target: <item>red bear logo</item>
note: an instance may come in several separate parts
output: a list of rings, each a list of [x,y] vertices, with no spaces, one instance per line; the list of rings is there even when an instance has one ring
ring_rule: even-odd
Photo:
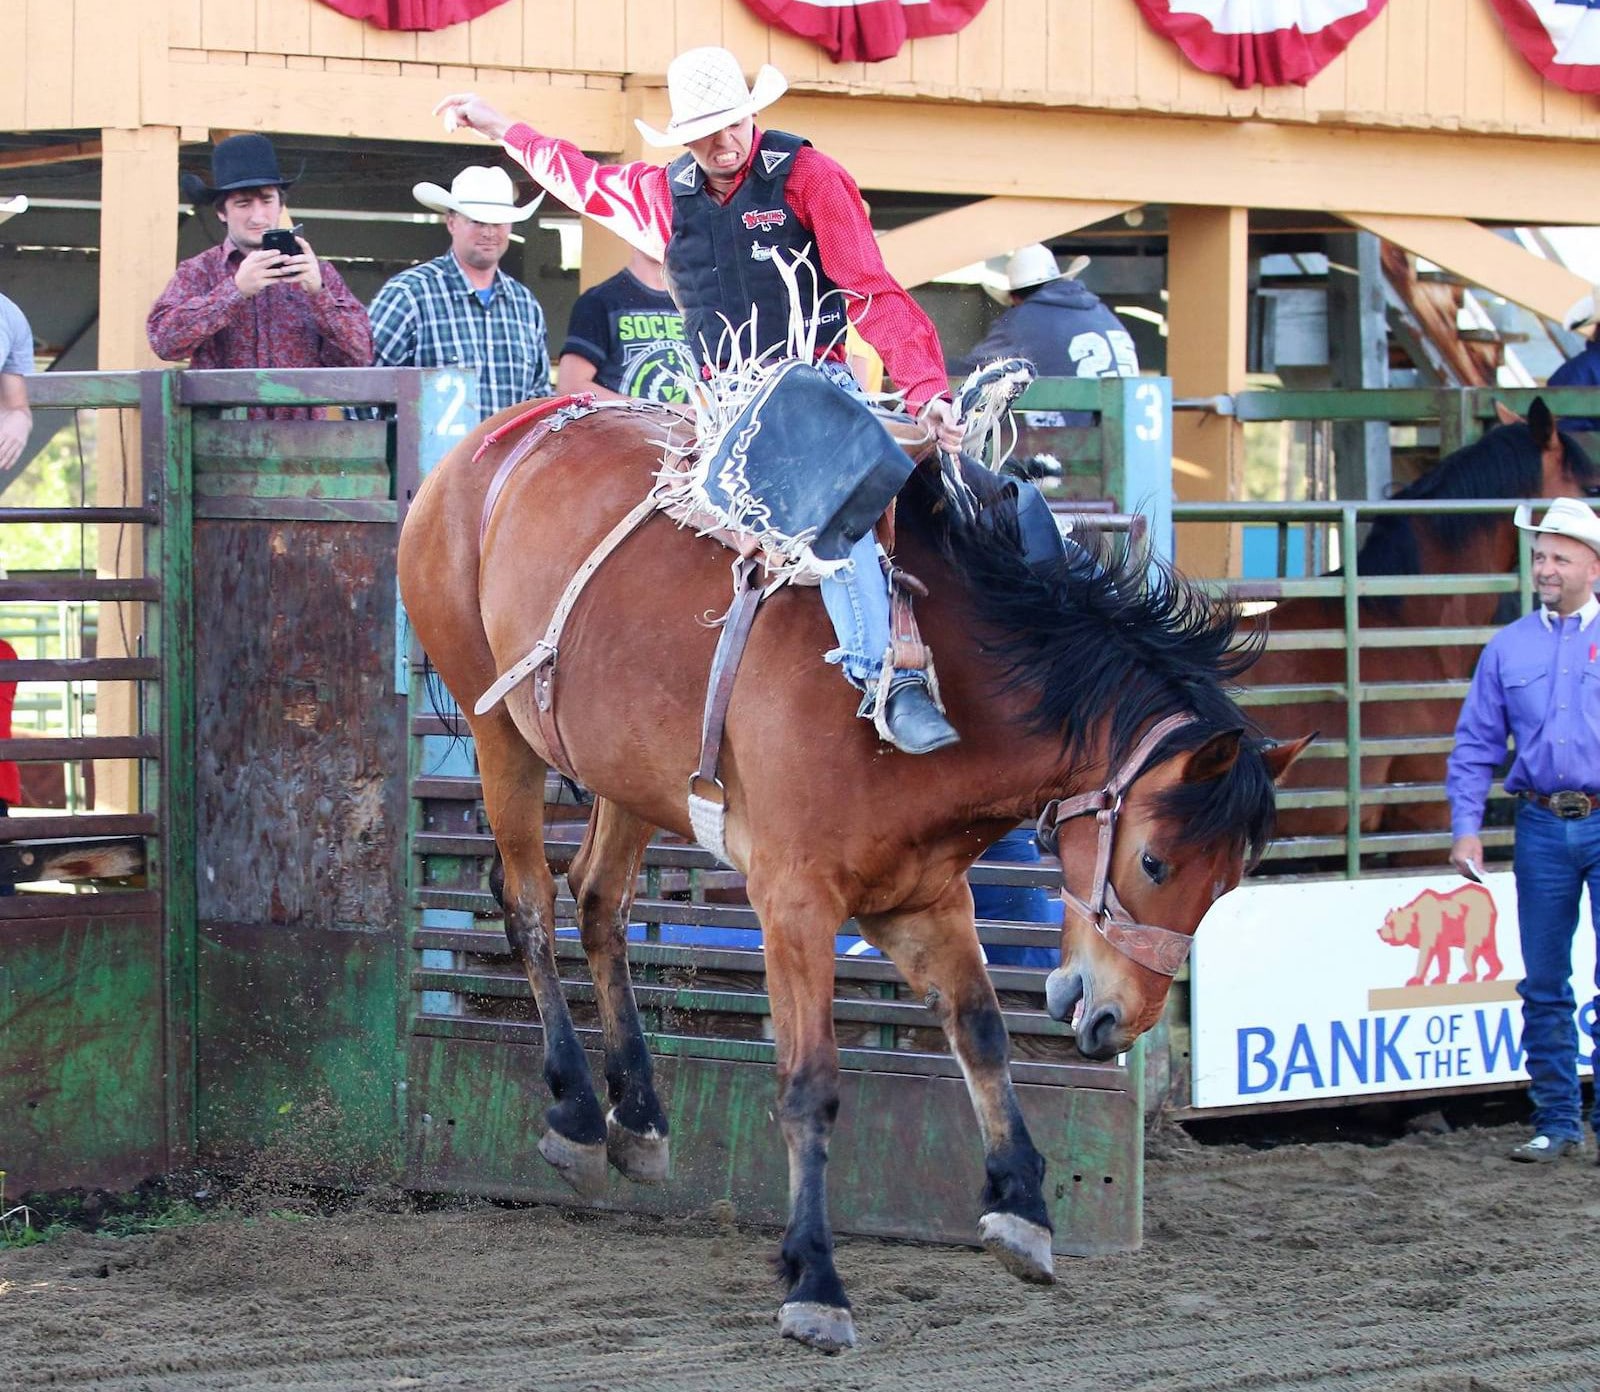
[[[1431,984],[1444,984],[1449,974],[1451,948],[1462,953],[1462,982],[1479,981],[1478,965],[1485,967],[1481,979],[1494,981],[1503,969],[1496,947],[1497,912],[1492,895],[1484,886],[1469,884],[1443,895],[1427,889],[1410,902],[1389,912],[1378,934],[1384,943],[1417,948],[1415,972],[1407,981],[1408,987],[1423,984],[1431,964],[1437,966]]]

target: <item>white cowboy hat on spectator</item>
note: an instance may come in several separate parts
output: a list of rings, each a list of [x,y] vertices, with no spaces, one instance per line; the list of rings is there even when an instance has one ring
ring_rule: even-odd
[[[644,139],[657,148],[684,145],[712,134],[772,104],[787,91],[787,80],[777,68],[763,63],[752,86],[748,85],[736,57],[725,48],[712,46],[691,49],[675,57],[667,68],[667,86],[672,115],[665,131],[658,131],[638,118],[634,123]]]
[[[1082,255],[1075,257],[1063,273],[1053,254],[1043,244],[1030,244],[1016,250],[1006,262],[1004,269],[1005,287],[997,290],[985,282],[985,289],[998,303],[1008,304],[1010,294],[1061,279],[1075,279],[1090,265],[1090,258]]]
[[[1565,328],[1574,332],[1600,321],[1600,286],[1595,286],[1591,292],[1574,303],[1564,317],[1563,323]]]
[[[1515,525],[1525,531],[1565,536],[1579,541],[1594,549],[1600,556],[1600,518],[1591,507],[1578,499],[1563,498],[1553,501],[1545,513],[1542,522],[1536,525],[1531,522],[1532,509],[1530,504],[1519,505],[1515,513]]]
[[[0,198],[0,222],[27,210],[29,202],[28,197],[19,194],[6,198]]]
[[[413,196],[424,206],[436,212],[456,212],[478,222],[488,224],[506,224],[524,221],[536,211],[545,196],[543,192],[530,202],[519,207],[515,202],[515,190],[508,172],[498,167],[468,166],[455,177],[448,191],[435,184],[426,182],[414,185]]]

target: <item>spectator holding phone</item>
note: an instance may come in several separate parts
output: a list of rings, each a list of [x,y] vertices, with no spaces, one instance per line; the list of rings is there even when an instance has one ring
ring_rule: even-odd
[[[444,214],[451,247],[440,256],[396,274],[381,287],[370,308],[377,365],[404,367],[461,367],[476,369],[482,418],[550,392],[550,363],[544,311],[531,290],[499,268],[510,242],[512,226],[533,216],[544,195],[518,206],[510,174],[500,167],[470,166],[458,172],[449,189],[427,182],[415,185],[412,195],[425,207]]]
[[[187,358],[193,368],[290,368],[367,366],[371,360],[371,333],[366,311],[331,265],[318,259],[304,238],[289,233],[297,254],[285,254],[289,243],[280,239],[276,250],[265,241],[285,217],[285,192],[295,181],[282,177],[271,141],[256,133],[226,137],[213,148],[211,184],[191,174],[184,177],[184,193],[198,206],[209,201],[226,233],[219,245],[181,262],[148,316],[147,333],[154,352],[170,362]],[[307,417],[307,408],[253,408],[250,415],[282,418]]]

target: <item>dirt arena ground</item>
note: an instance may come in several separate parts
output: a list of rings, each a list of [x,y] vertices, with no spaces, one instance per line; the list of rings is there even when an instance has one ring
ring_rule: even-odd
[[[1055,1288],[1024,1287],[979,1252],[842,1238],[839,1263],[853,1295],[861,1347],[830,1359],[775,1337],[770,1232],[743,1228],[728,1212],[667,1221],[480,1205],[425,1212],[384,1211],[392,1202],[315,1217],[228,1217],[120,1240],[77,1233],[0,1255],[0,1386],[107,1389],[544,1389],[715,1392],[770,1388],[974,1392],[1025,1387],[1165,1392],[1193,1389],[1384,1389],[1388,1392],[1512,1392],[1600,1388],[1600,1172],[1590,1156],[1549,1169],[1510,1165],[1501,1153],[1522,1131],[1499,1127],[1406,1136],[1380,1144],[1202,1145],[1167,1127],[1150,1144],[1144,1250],[1124,1258],[1061,1261]]]

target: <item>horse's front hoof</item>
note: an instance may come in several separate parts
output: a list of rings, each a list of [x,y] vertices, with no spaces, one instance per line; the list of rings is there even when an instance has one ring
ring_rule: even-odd
[[[636,1183],[662,1183],[668,1179],[670,1170],[670,1148],[667,1136],[657,1132],[639,1133],[623,1127],[616,1119],[614,1111],[607,1116],[606,1153],[611,1164],[627,1179]]]
[[[607,1146],[601,1143],[579,1144],[553,1130],[547,1130],[538,1145],[539,1152],[582,1199],[592,1199],[604,1192],[606,1186]]]
[[[1050,1284],[1054,1283],[1053,1254],[1051,1248],[1051,1233],[1047,1228],[1013,1214],[992,1212],[981,1216],[979,1227],[980,1238],[985,1249],[994,1255],[1009,1272],[1028,1283]]]
[[[856,1340],[852,1316],[848,1308],[836,1307],[808,1301],[787,1302],[779,1308],[780,1334],[827,1353],[836,1353],[855,1346]]]

